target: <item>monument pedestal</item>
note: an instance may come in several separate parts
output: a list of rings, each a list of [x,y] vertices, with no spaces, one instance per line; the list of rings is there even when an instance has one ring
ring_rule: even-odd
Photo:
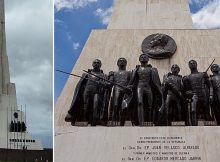
[[[198,126],[217,126],[217,122],[215,121],[198,121]]]
[[[57,127],[55,131],[55,158],[57,162],[66,161],[93,162],[129,162],[133,161],[142,162],[150,162],[154,161],[157,162],[161,161],[166,162],[176,161],[193,162],[219,162],[220,137],[220,130],[215,127],[115,127],[111,128],[107,127],[67,127]]]
[[[185,121],[178,121],[174,122],[171,122],[171,125],[174,126],[185,126],[185,124],[186,126]]]
[[[88,122],[75,122],[75,126],[84,127],[88,126]]]

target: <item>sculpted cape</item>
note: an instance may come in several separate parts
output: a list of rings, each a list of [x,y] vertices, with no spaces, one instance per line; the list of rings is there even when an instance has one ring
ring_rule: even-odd
[[[84,105],[83,96],[83,94],[85,90],[87,81],[88,81],[88,75],[90,74],[83,74],[82,77],[77,84],[76,88],[75,89],[72,101],[70,108],[68,112],[72,117],[72,121],[73,125],[76,121],[81,121],[81,111]],[[99,109],[98,107],[99,115],[99,120],[102,122],[107,122],[108,116],[108,105],[110,94],[109,89],[102,86],[100,89],[100,97],[98,103],[99,101]],[[89,111],[90,114],[88,115],[92,115],[92,113],[93,112]],[[91,72],[92,70],[90,69],[87,71]],[[103,73],[103,77],[105,77],[104,73],[102,72]],[[88,121],[90,125],[90,123],[92,121]]]

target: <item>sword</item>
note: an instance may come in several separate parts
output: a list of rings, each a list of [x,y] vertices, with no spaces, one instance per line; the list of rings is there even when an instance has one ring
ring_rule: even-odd
[[[206,74],[208,71],[214,63],[215,61],[215,59],[214,59],[205,72]]]
[[[215,58],[209,66],[204,73],[207,73],[208,71],[214,63],[215,62]],[[201,80],[201,82],[203,78],[202,76]]]
[[[69,75],[75,76],[76,77],[81,78],[83,77],[75,74],[70,73],[60,70],[55,70],[58,72],[63,73]]]
[[[85,70],[82,70],[86,73],[92,75],[98,78],[99,79],[103,80],[114,85],[121,87],[123,89],[127,89],[125,90],[133,91],[128,88],[117,83],[116,83],[104,78],[94,74]]]
[[[97,81],[87,78],[85,78],[81,76],[71,73],[66,72],[61,70],[55,70],[58,72],[69,75],[77,77],[82,79],[86,79],[93,82],[97,83]]]

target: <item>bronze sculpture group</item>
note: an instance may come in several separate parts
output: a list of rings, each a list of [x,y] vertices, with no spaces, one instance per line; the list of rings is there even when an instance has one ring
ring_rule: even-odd
[[[74,94],[71,106],[65,118],[65,121],[70,122],[74,125],[81,122],[81,126],[86,126],[90,124],[92,126],[100,125],[107,126],[124,126],[125,121],[131,121],[132,125],[137,126],[146,126],[150,125],[161,126],[168,126],[172,125],[172,122],[185,122],[185,125],[193,126],[197,126],[199,120],[208,121],[217,121],[217,124],[220,125],[220,67],[216,64],[212,64],[211,69],[213,75],[208,76],[207,72],[198,72],[197,67],[197,62],[194,60],[189,61],[189,67],[191,71],[191,74],[183,77],[179,75],[180,67],[176,64],[171,67],[171,72],[164,76],[162,84],[157,69],[148,63],[149,59],[146,54],[141,54],[139,58],[140,64],[132,71],[126,71],[127,60],[124,58],[119,58],[117,62],[118,67],[118,71],[110,72],[107,76],[101,69],[101,61],[97,59],[92,62],[93,69],[90,69],[84,73],[77,85]]]

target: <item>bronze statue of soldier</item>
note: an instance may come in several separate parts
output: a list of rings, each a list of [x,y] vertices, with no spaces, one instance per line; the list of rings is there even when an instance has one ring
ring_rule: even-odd
[[[94,126],[101,123],[104,119],[106,115],[106,111],[107,104],[105,103],[109,101],[105,98],[106,96],[106,92],[105,83],[101,79],[94,76],[94,75],[98,76],[102,78],[105,78],[106,76],[101,69],[100,70],[102,64],[100,60],[96,59],[95,59],[92,64],[93,68],[88,70],[89,73],[84,73],[82,77],[78,83],[75,90],[73,100],[67,115],[66,114],[65,120],[68,122],[72,122],[73,126],[76,122],[87,122],[93,126]]]
[[[189,67],[191,71],[191,74],[183,78],[184,88],[186,95],[189,101],[191,101],[190,107],[190,111],[191,121],[192,126],[197,126],[198,124],[198,120],[201,119],[208,121],[211,119],[210,112],[209,104],[210,88],[210,84],[209,77],[206,72],[198,72],[197,66],[197,62],[195,60],[191,60],[190,62],[189,60]]]
[[[220,125],[220,72],[219,74],[220,70],[220,69],[219,65],[215,64],[214,63],[211,67],[211,70],[213,74],[214,75],[210,75],[211,88],[210,97],[211,106],[218,125]]]
[[[136,110],[137,117],[133,118],[137,120],[136,123],[137,125],[141,126],[145,126],[146,121],[147,122],[154,122],[159,110],[159,106],[161,106],[162,100],[161,84],[158,72],[156,68],[153,68],[149,63],[148,65],[149,57],[145,54],[141,54],[139,58],[141,65],[137,65],[135,70],[132,72],[132,76],[130,81],[128,85],[128,87],[133,89],[135,94],[134,96],[137,109]],[[129,104],[124,104],[127,105],[131,105],[131,103],[127,103]],[[130,100],[128,101],[132,101],[134,100]]]
[[[117,86],[120,85],[126,87],[130,81],[131,73],[130,71],[126,71],[127,61],[125,58],[119,58],[117,62],[118,70],[118,71],[109,73],[109,80],[113,83],[117,83],[111,86],[113,86],[113,90],[111,103],[112,117],[112,125],[119,125],[123,126],[125,117],[126,114],[122,112],[122,103],[126,90],[121,87]]]
[[[185,120],[184,104],[183,89],[182,77],[180,74],[179,76],[180,68],[177,64],[174,64],[171,68],[171,72],[164,76],[163,84],[162,84],[165,103],[166,112],[165,114],[167,117],[167,125],[171,126],[171,122],[176,121],[180,121]]]

